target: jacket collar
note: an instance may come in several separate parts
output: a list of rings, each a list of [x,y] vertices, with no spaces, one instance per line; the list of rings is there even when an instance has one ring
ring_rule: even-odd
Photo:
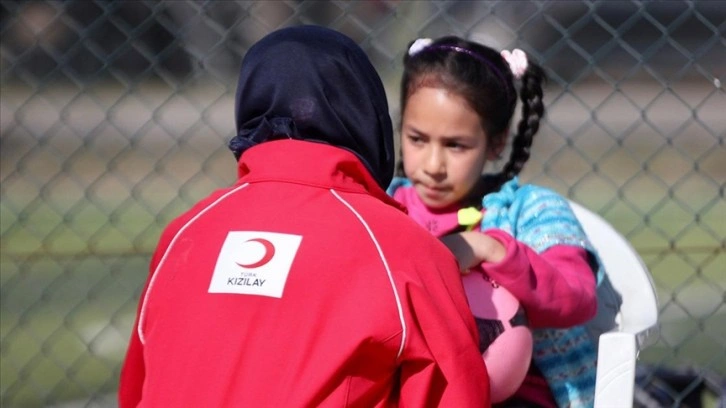
[[[287,139],[261,143],[245,151],[238,162],[238,183],[253,182],[272,180],[303,184],[342,191],[369,194],[380,200],[405,212],[406,208],[394,200],[381,188],[362,163],[354,154],[344,149],[322,143]]]

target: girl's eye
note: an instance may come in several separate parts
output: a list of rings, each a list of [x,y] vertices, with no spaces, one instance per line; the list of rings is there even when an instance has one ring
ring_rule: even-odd
[[[451,142],[447,144],[447,148],[457,151],[462,151],[467,149],[467,146],[463,144],[456,142]]]
[[[409,135],[407,136],[410,142],[414,144],[418,144],[423,143],[423,139],[421,136],[415,135]]]

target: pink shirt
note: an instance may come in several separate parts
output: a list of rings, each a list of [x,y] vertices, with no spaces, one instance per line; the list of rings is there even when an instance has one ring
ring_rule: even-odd
[[[505,231],[497,229],[489,229],[483,232],[502,243],[506,248],[506,255],[501,261],[494,263],[485,262],[480,265],[488,276],[510,291],[520,302],[526,311],[530,328],[564,328],[582,324],[594,316],[596,312],[596,292],[595,275],[592,271],[588,261],[588,252],[583,248],[565,245],[556,245],[539,254],[524,243],[518,241]],[[431,210],[424,205],[412,187],[403,187],[396,190],[393,197],[408,208],[409,214],[416,222],[438,237],[448,234],[458,226],[457,213],[460,207],[453,207],[437,210]],[[545,381],[532,364],[530,372],[520,388],[512,398],[528,400],[545,407],[556,407],[555,402]]]

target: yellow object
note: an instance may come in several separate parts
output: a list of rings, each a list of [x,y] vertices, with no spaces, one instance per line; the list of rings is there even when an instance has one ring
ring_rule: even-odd
[[[476,209],[475,207],[467,207],[459,210],[457,214],[458,223],[463,226],[467,226],[467,230],[471,230],[481,221],[482,217],[481,211]]]

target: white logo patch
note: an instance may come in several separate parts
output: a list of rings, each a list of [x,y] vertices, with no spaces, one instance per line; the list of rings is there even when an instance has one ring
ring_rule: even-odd
[[[302,236],[268,232],[246,231],[230,231],[227,236],[221,248],[209,287],[209,293],[229,293],[258,295],[281,298],[282,294],[293,261],[302,239]]]

